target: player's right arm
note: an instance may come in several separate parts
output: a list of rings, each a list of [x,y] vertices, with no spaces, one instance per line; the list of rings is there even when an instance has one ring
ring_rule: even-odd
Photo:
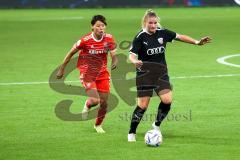
[[[140,68],[143,64],[144,63],[140,60],[138,60],[137,55],[135,53],[131,52],[130,51],[129,59],[135,66],[136,68]]]
[[[134,39],[132,43],[132,45],[129,51],[130,52],[129,56],[129,60],[134,64],[136,68],[140,68],[143,64],[144,63],[140,60],[138,60],[138,55],[137,55],[139,52],[142,45],[141,39],[139,35],[137,35]]]
[[[57,79],[61,79],[63,77],[65,68],[74,54],[78,52],[79,50],[76,46],[76,44],[73,45],[73,46],[67,54],[64,59],[62,64],[60,66],[58,71],[56,75]]]

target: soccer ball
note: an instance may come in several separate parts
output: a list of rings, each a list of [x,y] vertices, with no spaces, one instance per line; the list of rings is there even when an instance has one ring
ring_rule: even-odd
[[[160,144],[162,143],[162,136],[160,132],[161,131],[155,130],[150,130],[146,132],[144,139],[146,144],[149,146],[157,147],[161,145]]]

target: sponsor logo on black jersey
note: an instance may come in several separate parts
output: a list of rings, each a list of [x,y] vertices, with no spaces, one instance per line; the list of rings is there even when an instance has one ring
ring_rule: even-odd
[[[147,53],[148,55],[161,54],[165,52],[165,49],[162,45],[161,47],[153,48],[147,50]]]

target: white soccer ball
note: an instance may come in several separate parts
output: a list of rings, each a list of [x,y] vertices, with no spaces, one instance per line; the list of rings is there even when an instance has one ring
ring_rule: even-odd
[[[162,136],[160,132],[161,131],[155,130],[150,130],[146,132],[144,139],[146,144],[149,146],[157,147],[161,145],[160,144],[162,143]]]

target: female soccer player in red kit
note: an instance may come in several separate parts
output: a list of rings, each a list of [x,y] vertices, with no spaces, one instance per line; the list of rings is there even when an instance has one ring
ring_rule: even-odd
[[[108,97],[110,90],[110,75],[107,69],[107,54],[110,53],[112,61],[111,68],[112,70],[116,68],[118,61],[116,55],[116,44],[112,36],[112,35],[105,33],[106,25],[107,25],[105,17],[101,15],[94,15],[91,21],[92,28],[92,32],[84,36],[74,44],[70,51],[67,54],[65,58],[58,71],[57,76],[58,79],[62,78],[64,74],[64,70],[66,66],[74,54],[79,51],[79,56],[77,66],[80,72],[80,78],[81,82],[85,89],[88,96],[88,98],[85,103],[82,113],[83,113],[83,118],[87,118],[87,115],[90,108],[99,104],[100,106],[94,127],[98,133],[105,133],[101,125],[105,116],[107,109],[107,105]]]

